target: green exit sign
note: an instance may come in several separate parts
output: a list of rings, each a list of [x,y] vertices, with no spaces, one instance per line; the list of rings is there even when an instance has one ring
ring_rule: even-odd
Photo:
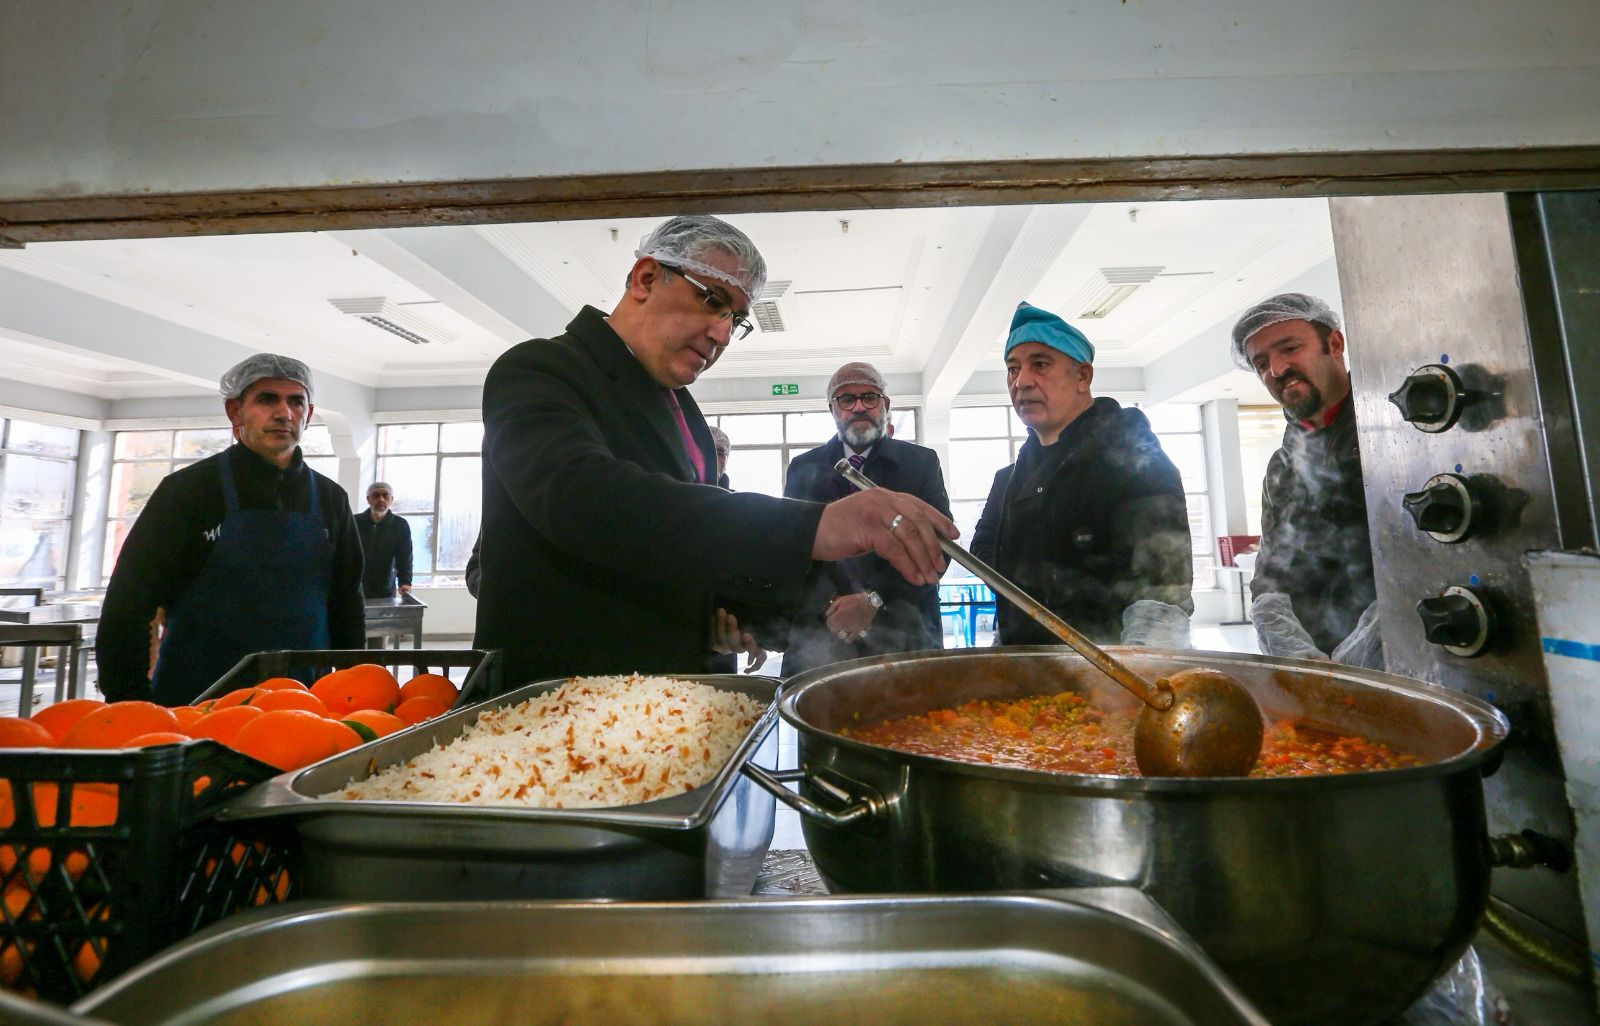
[[[799,394],[799,389],[798,384],[791,383],[785,384],[773,384],[771,387],[773,396],[788,395],[795,395]]]

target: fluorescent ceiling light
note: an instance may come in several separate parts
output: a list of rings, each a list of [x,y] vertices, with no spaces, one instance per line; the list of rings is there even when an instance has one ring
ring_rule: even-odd
[[[384,297],[330,298],[330,303],[343,313],[353,316],[416,345],[443,344],[453,342],[456,336]]]
[[[1093,290],[1082,312],[1077,316],[1081,319],[1104,319],[1140,287],[1154,279],[1164,268],[1160,266],[1135,267],[1100,268],[1098,274],[1101,280],[1088,286]]]

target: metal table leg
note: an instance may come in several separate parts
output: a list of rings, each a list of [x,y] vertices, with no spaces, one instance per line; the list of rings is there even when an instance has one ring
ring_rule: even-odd
[[[22,689],[19,698],[19,717],[25,719],[31,716],[33,701],[33,692],[37,670],[37,646],[24,643],[22,661]]]

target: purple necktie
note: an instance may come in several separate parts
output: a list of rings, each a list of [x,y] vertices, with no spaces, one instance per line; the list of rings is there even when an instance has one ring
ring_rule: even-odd
[[[693,466],[697,483],[705,483],[706,466],[704,456],[690,429],[681,406],[673,390],[667,389],[665,393],[667,403],[673,413],[688,456]]]
[[[866,457],[859,453],[851,453],[846,457],[852,468],[859,472],[861,471],[864,465]],[[856,485],[847,481],[845,495],[853,494],[860,490]]]

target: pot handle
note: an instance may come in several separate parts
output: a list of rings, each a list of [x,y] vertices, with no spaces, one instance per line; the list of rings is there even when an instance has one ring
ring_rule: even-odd
[[[770,771],[747,762],[741,768],[743,773],[785,805],[806,817],[832,827],[842,827],[880,814],[888,805],[881,796],[870,791],[864,795],[854,795],[815,777],[811,777],[802,769]],[[826,808],[808,798],[789,790],[784,783],[808,780],[848,804],[837,811]]]

